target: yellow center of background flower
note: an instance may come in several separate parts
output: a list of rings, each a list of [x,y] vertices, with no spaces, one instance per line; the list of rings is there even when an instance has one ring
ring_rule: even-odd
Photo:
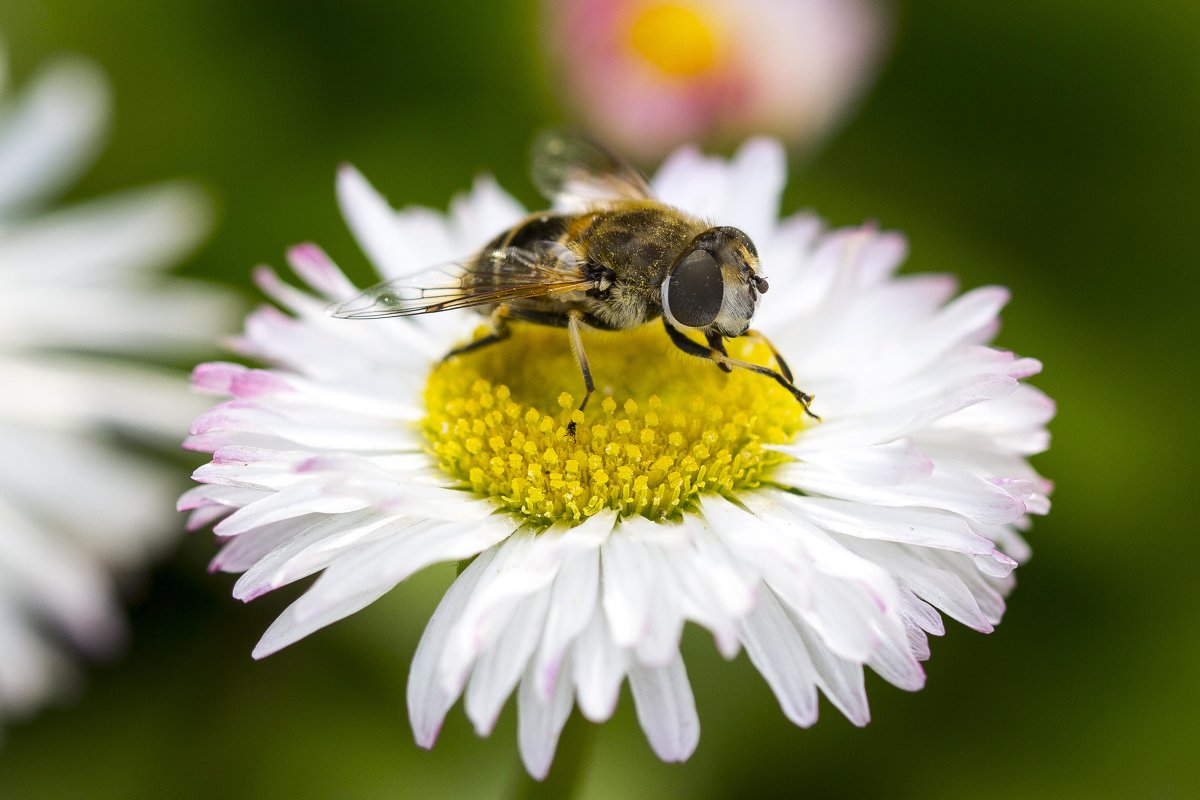
[[[658,521],[686,508],[700,492],[734,493],[759,486],[767,469],[788,459],[762,445],[790,442],[805,424],[796,399],[769,378],[740,370],[726,375],[713,364],[677,352],[658,323],[617,334],[585,330],[584,342],[597,389],[584,413],[577,412],[584,384],[564,330],[517,324],[508,340],[435,366],[424,392],[428,416],[422,424],[433,455],[441,469],[469,486],[471,490],[539,523],[578,522],[606,507]],[[740,338],[727,343],[731,356],[756,363],[771,364],[768,348]],[[574,439],[566,431],[572,418],[578,423]]]
[[[642,9],[633,17],[629,28],[630,46],[635,53],[666,74],[673,76],[687,77],[697,75],[711,69],[717,61],[719,46],[717,31],[711,20],[692,7],[681,4],[666,3],[650,5]]]

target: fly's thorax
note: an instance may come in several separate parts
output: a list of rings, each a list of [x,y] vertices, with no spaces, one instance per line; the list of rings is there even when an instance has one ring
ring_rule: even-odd
[[[628,329],[658,317],[662,312],[660,286],[662,279],[682,248],[704,227],[703,223],[656,201],[618,203],[592,212],[576,221],[567,235],[569,245],[583,259],[613,278],[603,290],[589,293],[588,314],[599,326],[614,329]]]
[[[612,269],[617,274],[617,282],[625,284],[632,290],[640,290],[648,293],[651,287],[656,288],[680,251],[704,228],[702,223],[669,206],[647,201],[622,203],[592,213],[586,224],[580,226],[575,241],[587,260]]]

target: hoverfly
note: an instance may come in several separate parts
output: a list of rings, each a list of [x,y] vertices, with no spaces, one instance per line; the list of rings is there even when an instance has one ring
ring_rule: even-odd
[[[768,282],[760,273],[756,248],[744,231],[728,226],[713,227],[680,210],[655,200],[645,179],[635,169],[592,141],[560,132],[546,132],[534,144],[531,169],[534,184],[553,204],[571,211],[543,211],[502,232],[471,258],[381,283],[330,309],[332,316],[351,319],[373,319],[472,308],[491,316],[489,334],[448,352],[449,359],[505,340],[513,320],[566,328],[587,391],[578,410],[583,411],[595,389],[581,334],[582,327],[624,331],[661,317],[670,339],[684,353],[715,362],[722,370],[745,369],[773,379],[791,393],[810,417],[812,396],[795,387],[790,369],[772,345],[749,326],[760,294],[767,292]],[[729,357],[723,339],[751,335],[769,345],[778,370]],[[704,335],[707,347],[685,335],[690,330]]]

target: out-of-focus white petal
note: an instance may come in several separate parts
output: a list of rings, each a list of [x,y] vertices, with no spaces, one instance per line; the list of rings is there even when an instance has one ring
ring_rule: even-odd
[[[0,109],[0,220],[18,208],[54,194],[69,184],[92,159],[107,125],[110,106],[109,89],[103,76],[94,65],[79,59],[65,59],[45,68],[33,78],[13,104]]]
[[[184,255],[211,227],[212,212],[209,201],[199,189],[185,182],[144,188],[88,202],[0,228],[0,275],[22,282],[16,286],[30,313],[54,311],[62,307],[34,292],[48,286],[59,289],[66,287],[113,289],[112,281],[119,278],[148,279],[147,272]],[[222,320],[220,315],[203,323],[202,330],[208,332]],[[186,332],[185,320],[179,320],[180,336]]]
[[[181,183],[144,188],[49,212],[40,208],[90,163],[107,127],[110,91],[96,67],[79,59],[63,59],[35,74],[23,91],[0,106],[0,367],[5,391],[0,396],[0,678],[0,720],[30,712],[72,683],[74,656],[111,657],[124,641],[125,628],[118,602],[117,579],[155,556],[182,530],[167,506],[176,481],[156,463],[120,443],[129,435],[152,445],[177,436],[204,403],[188,393],[182,373],[135,362],[204,349],[233,323],[233,307],[225,293],[195,281],[167,277],[162,271],[196,245],[212,224],[208,200],[197,188]],[[191,524],[216,521],[250,497],[192,497]]]

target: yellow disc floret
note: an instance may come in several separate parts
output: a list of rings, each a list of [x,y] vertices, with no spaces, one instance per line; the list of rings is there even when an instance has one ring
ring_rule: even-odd
[[[719,45],[718,30],[713,21],[694,7],[680,3],[656,3],[642,8],[631,18],[628,35],[632,51],[662,72],[671,76],[686,77],[698,75],[714,67],[718,59]]]
[[[597,390],[585,412],[576,410],[582,395],[582,379],[564,330],[515,324],[510,340],[449,360],[434,367],[424,393],[428,415],[422,424],[432,454],[441,468],[477,493],[539,524],[578,522],[606,507],[658,521],[686,509],[700,492],[734,493],[760,485],[766,470],[787,458],[762,446],[790,442],[804,425],[801,408],[791,395],[768,378],[742,371],[725,374],[713,364],[674,351],[660,324],[620,333],[587,332],[585,344]],[[741,339],[728,342],[731,357],[769,365],[769,349]],[[577,423],[573,438],[566,429],[571,420]]]

